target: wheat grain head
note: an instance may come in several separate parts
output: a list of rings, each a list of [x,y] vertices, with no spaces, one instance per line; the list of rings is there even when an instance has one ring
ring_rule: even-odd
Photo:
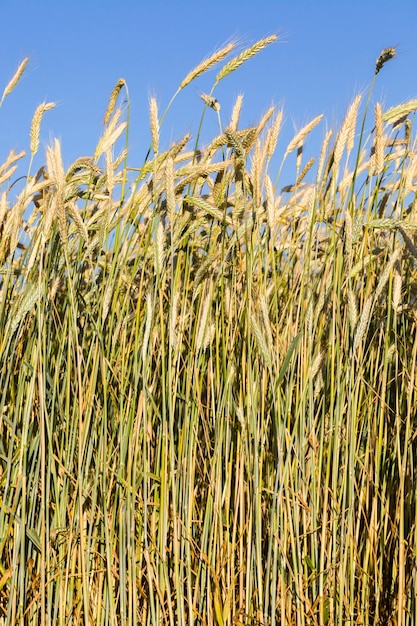
[[[0,107],[4,100],[13,90],[19,81],[24,72],[25,69],[29,60],[29,57],[26,57],[21,63],[16,71],[14,75],[5,88],[0,102]]]

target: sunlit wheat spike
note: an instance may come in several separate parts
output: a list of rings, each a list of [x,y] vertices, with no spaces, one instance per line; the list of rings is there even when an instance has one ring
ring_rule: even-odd
[[[222,60],[235,48],[236,44],[235,42],[231,42],[214,53],[209,57],[203,61],[196,67],[184,78],[179,87],[181,90],[198,77],[210,69],[216,64]]]
[[[381,174],[383,170],[384,166],[384,145],[383,126],[382,107],[378,102],[375,107],[375,126],[374,167],[374,171],[376,175]]]
[[[399,120],[404,117],[417,110],[417,99],[413,99],[406,102],[402,104],[392,107],[386,111],[383,115],[383,121],[391,124],[395,124]]]
[[[254,127],[247,129],[247,130],[245,134],[242,138],[242,145],[246,153],[249,153],[257,138],[259,134],[259,130],[258,127]]]
[[[348,302],[348,317],[352,332],[356,328],[358,320],[358,314],[356,302],[356,297],[352,289],[349,287],[347,300]]]
[[[77,206],[76,202],[72,201],[73,202],[68,203],[67,207],[68,213],[73,220],[76,227],[77,231],[87,244],[89,240],[88,232],[87,228],[81,216],[80,211]]]
[[[270,178],[266,173],[264,181],[265,185],[266,201],[266,205],[268,224],[271,234],[274,230],[276,225],[275,203],[274,187]]]
[[[60,143],[56,138],[53,145],[53,146],[48,148],[46,153],[46,157],[48,172],[50,176],[56,184],[60,191],[63,191],[65,184],[65,173],[63,165],[61,153]]]
[[[14,165],[7,170],[2,172],[0,172],[0,186],[13,175],[18,168],[18,166]],[[1,221],[0,219],[0,223],[1,225]]]
[[[417,154],[413,153],[411,157],[407,168],[405,173],[403,185],[403,192],[405,198],[410,192],[415,191],[415,181],[417,173]]]
[[[126,87],[126,83],[124,79],[120,78],[117,82],[110,95],[109,102],[105,113],[103,122],[104,126],[107,125],[114,110],[119,94],[123,87]]]
[[[159,152],[159,129],[158,108],[156,99],[153,97],[151,97],[149,102],[150,112],[150,125],[152,144],[155,155]]]
[[[336,141],[334,156],[334,171],[337,173],[342,155],[343,151],[346,148],[348,155],[353,148],[358,109],[361,101],[361,95],[357,95],[349,108],[341,127],[338,137]]]
[[[263,130],[273,114],[275,110],[275,106],[274,108],[273,106],[269,108],[260,121],[257,127],[257,134],[259,135]]]
[[[251,150],[257,139],[261,133],[274,112],[274,107],[270,107],[257,126],[249,129],[246,134],[242,141],[242,144],[247,154]]]
[[[276,115],[271,127],[269,130],[267,138],[267,153],[269,158],[271,158],[275,151],[278,138],[282,123],[283,117],[283,112],[281,109]]]
[[[164,249],[165,247],[165,242],[166,238],[163,224],[160,218],[156,229],[155,244],[155,257],[157,272],[161,272],[164,263],[165,253]]]
[[[35,304],[39,301],[43,294],[45,282],[34,285],[29,284],[21,298],[20,305],[11,318],[11,321],[9,331],[11,337],[21,322],[29,312],[33,310]]]
[[[252,46],[241,53],[226,63],[217,75],[215,80],[215,84],[219,82],[228,75],[240,67],[244,63],[249,59],[253,57],[270,44],[277,40],[277,35],[275,34],[268,37],[260,40]]]
[[[103,324],[108,316],[110,305],[114,291],[114,286],[113,281],[108,281],[107,285],[104,292],[102,304],[102,311],[101,318]]]
[[[7,192],[3,192],[1,195],[0,200],[0,227],[4,227],[4,219],[9,208],[9,205],[7,199]]]
[[[21,63],[18,68],[14,75],[6,87],[4,91],[0,103],[0,107],[6,97],[11,93],[19,81],[26,67],[30,57],[26,57]]]
[[[236,99],[232,112],[231,119],[229,126],[232,130],[237,131],[243,102],[243,95],[239,94]]]
[[[105,153],[106,171],[106,185],[110,198],[114,188],[115,180],[114,174],[113,157],[113,153],[110,146]]]
[[[304,167],[297,178],[295,185],[296,189],[301,183],[307,174],[314,164],[315,162],[315,157],[311,157]]]
[[[400,305],[402,293],[402,280],[400,264],[401,263],[397,262],[394,269],[394,274],[392,294],[392,303],[394,311],[398,312]]]
[[[334,131],[330,130],[326,132],[321,149],[319,162],[317,170],[317,181],[322,181],[323,171],[328,148],[331,137]]]
[[[383,271],[378,283],[374,296],[375,300],[381,295],[390,275],[392,269],[394,265],[398,262],[402,255],[402,248],[396,248],[392,254],[386,266]]]
[[[314,380],[315,377],[319,371],[322,365],[324,360],[325,352],[321,351],[319,351],[310,367],[309,375],[309,379]]]
[[[168,154],[174,161],[178,158],[177,157],[182,151],[185,147],[189,141],[191,137],[191,133],[187,133],[182,139],[175,144],[169,149]]]
[[[0,167],[0,175],[2,175],[8,167],[25,156],[25,152],[23,151],[17,154],[15,153],[14,149],[10,150],[10,151],[6,160]]]
[[[32,156],[36,154],[39,148],[40,134],[40,128],[44,113],[49,110],[53,109],[56,105],[53,102],[47,103],[44,102],[38,106],[33,117],[30,132],[30,148]]]
[[[353,349],[355,353],[367,331],[368,325],[372,312],[374,301],[373,296],[367,298],[364,305],[359,323],[357,327],[354,339]]]
[[[98,143],[95,151],[94,158],[97,159],[103,154],[106,153],[109,148],[111,148],[126,128],[127,124],[128,123],[124,122],[118,124],[121,114],[121,110],[117,109],[106,128],[103,134]]]
[[[127,148],[123,149],[117,158],[114,162],[113,166],[114,168],[115,173],[116,172],[122,163],[125,161],[128,154],[128,150],[126,149]]]
[[[174,173],[174,162],[172,158],[168,157],[166,164],[165,173],[166,195],[168,211],[171,219],[171,224],[175,212],[176,202],[175,196]]]
[[[259,351],[268,367],[272,369],[272,361],[270,351],[268,348],[268,345],[259,324],[254,315],[251,315],[250,320],[251,328],[255,336]],[[272,346],[269,347],[272,348]]]
[[[200,98],[203,100],[206,105],[207,106],[218,112],[221,108],[220,104],[215,97],[214,97],[209,94],[202,93],[201,95],[200,93]]]
[[[46,156],[47,165],[50,176],[54,181],[56,185],[55,200],[55,206],[57,211],[59,228],[61,239],[63,243],[67,243],[67,226],[64,200],[65,178],[65,173],[62,160],[60,143],[56,138],[54,144],[54,145],[47,149]]]
[[[255,146],[252,158],[251,175],[251,179],[253,187],[252,195],[255,206],[259,206],[261,183],[261,178],[264,160],[262,158],[260,141],[258,140]]]
[[[300,146],[303,142],[306,136],[319,124],[323,117],[323,114],[321,114],[315,118],[300,130],[294,137],[289,144],[284,155],[284,160],[292,151]]]
[[[390,60],[396,56],[396,49],[392,47],[388,47],[390,48],[383,49],[376,61],[375,75],[377,75],[385,64]]]
[[[199,322],[199,327],[196,340],[196,350],[198,351],[204,347],[207,330],[208,320],[210,310],[212,303],[212,289],[210,286],[210,289],[204,301],[204,302]]]
[[[245,151],[243,147],[242,142],[238,134],[229,127],[227,127],[224,132],[228,141],[228,145],[234,149],[237,156],[243,159],[245,158]]]

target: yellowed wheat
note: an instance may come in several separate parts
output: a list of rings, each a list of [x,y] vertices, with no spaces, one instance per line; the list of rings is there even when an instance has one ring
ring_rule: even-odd
[[[159,129],[158,108],[156,99],[153,97],[151,97],[149,102],[150,112],[150,125],[152,144],[153,149],[155,156],[159,151]]]
[[[349,108],[342,125],[336,141],[334,156],[334,176],[337,177],[337,175],[343,151],[346,148],[348,156],[349,155],[354,145],[354,140],[356,125],[358,111],[361,100],[361,95],[357,95]]]
[[[302,182],[307,174],[315,163],[315,157],[313,157],[309,159],[309,160],[306,164],[303,169],[298,176],[294,186],[294,189],[298,189],[297,188]]]
[[[196,350],[198,351],[205,347],[204,345],[206,334],[209,314],[212,303],[212,285],[210,284],[208,291],[205,297],[202,305],[202,309],[200,305],[199,325],[196,340]]]
[[[373,296],[369,296],[365,302],[363,308],[359,323],[356,330],[354,339],[353,348],[355,353],[358,349],[360,344],[367,332],[369,321],[371,317],[374,303],[374,299]]]
[[[301,129],[294,137],[288,145],[284,155],[283,160],[294,150],[300,147],[304,141],[305,137],[319,124],[323,117],[323,114],[320,114],[310,122]]]
[[[225,46],[211,55],[211,56],[204,60],[197,66],[184,78],[179,87],[181,90],[198,77],[210,69],[215,65],[226,57],[236,46],[236,42],[230,42]]]
[[[402,253],[402,249],[399,247],[394,250],[394,251],[384,269],[380,278],[376,289],[374,295],[375,301],[381,295],[384,288],[388,280],[391,273],[392,269],[397,262],[401,259]]]
[[[397,261],[394,266],[394,273],[392,295],[392,304],[394,311],[399,312],[402,295],[402,280],[400,263]]]
[[[0,103],[0,107],[4,100],[13,90],[19,81],[26,67],[30,57],[26,57],[21,63],[16,71],[14,75],[7,85],[4,91]]]
[[[215,80],[215,84],[219,82],[228,75],[236,70],[244,63],[249,59],[253,57],[270,44],[277,40],[277,36],[275,34],[271,36],[260,40],[252,46],[241,53],[226,63],[217,75]]]
[[[275,151],[278,138],[282,123],[283,117],[283,112],[281,109],[276,115],[271,127],[267,134],[267,153],[269,158],[271,158]]]
[[[127,126],[126,122],[119,123],[121,115],[121,109],[117,109],[114,114],[107,126],[104,132],[97,145],[94,155],[94,159],[98,160],[101,155],[106,153],[109,148],[111,148],[123,132]]]
[[[332,129],[326,132],[321,149],[317,171],[317,181],[319,182],[323,180],[323,175],[324,165],[330,140],[333,134]]]
[[[232,112],[231,119],[229,126],[233,131],[237,131],[238,129],[239,122],[243,101],[243,95],[239,94],[236,99]]]
[[[36,154],[39,148],[40,128],[44,113],[49,110],[53,109],[56,105],[52,102],[48,103],[45,102],[38,106],[33,117],[30,132],[30,148],[32,156]]]
[[[124,79],[120,78],[117,82],[110,95],[109,102],[105,113],[103,122],[104,126],[107,125],[114,110],[119,94],[123,87],[126,87],[126,83]]]
[[[397,122],[411,113],[417,110],[417,99],[412,99],[402,104],[394,106],[387,110],[383,115],[383,121],[394,125]]]
[[[383,132],[383,117],[381,104],[377,103],[375,107],[375,134],[374,157],[374,171],[376,175],[381,174],[384,168],[384,147],[385,142]]]

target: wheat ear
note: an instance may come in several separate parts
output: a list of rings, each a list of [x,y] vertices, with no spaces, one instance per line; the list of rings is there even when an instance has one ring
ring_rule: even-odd
[[[237,69],[245,62],[249,59],[253,57],[270,44],[277,40],[277,34],[275,34],[268,37],[260,40],[252,46],[244,51],[240,54],[232,59],[227,63],[223,67],[217,75],[215,81],[216,84],[228,75]]]
[[[103,125],[107,125],[114,110],[118,96],[122,88],[126,87],[126,83],[124,79],[120,78],[113,89],[110,95],[109,102],[104,117]]]
[[[216,64],[222,60],[233,50],[235,46],[235,42],[231,42],[214,53],[208,58],[204,60],[197,66],[191,71],[190,71],[180,84],[179,89],[183,89],[184,88],[195,79],[210,69]]]
[[[55,103],[45,103],[45,102],[38,106],[33,117],[30,132],[30,148],[32,156],[36,154],[39,148],[40,132],[40,128],[44,113],[47,111],[52,109],[56,106]]]
[[[149,102],[150,112],[150,126],[152,142],[153,149],[155,156],[159,151],[159,130],[158,109],[157,102],[155,98],[151,97]]]
[[[6,87],[4,91],[0,103],[0,107],[4,100],[13,90],[19,81],[24,71],[29,60],[29,57],[26,57],[21,63],[18,68],[14,75]]]

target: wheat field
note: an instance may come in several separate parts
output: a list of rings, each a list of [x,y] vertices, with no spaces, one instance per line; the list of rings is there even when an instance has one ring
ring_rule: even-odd
[[[239,52],[234,41],[217,50],[186,76],[162,115],[155,97],[149,101],[150,146],[140,168],[129,161],[129,102],[126,82],[120,78],[111,93],[96,151],[65,168],[57,139],[46,150],[43,168],[33,171],[39,151],[42,120],[55,103],[43,102],[34,113],[30,134],[29,165],[23,186],[14,186],[25,156],[11,151],[0,172],[0,625],[218,625],[415,625],[417,617],[416,378],[417,145],[413,125],[417,99],[386,110],[372,99],[373,85],[396,49],[384,49],[376,63],[369,92],[354,98],[339,129],[326,131],[324,116],[314,118],[283,147],[280,141],[285,112],[272,106],[255,127],[240,128],[243,97],[237,97],[230,120],[225,120],[214,92],[218,84],[276,40],[272,35]],[[203,146],[198,136],[185,136],[160,152],[163,123],[174,99],[193,81],[216,66],[212,92],[201,97],[202,123],[210,114],[219,124],[219,134]],[[26,58],[5,88],[2,99],[17,96]],[[303,148],[313,136],[322,138],[317,157],[305,162]],[[281,180],[283,165],[294,173],[290,184]]]

